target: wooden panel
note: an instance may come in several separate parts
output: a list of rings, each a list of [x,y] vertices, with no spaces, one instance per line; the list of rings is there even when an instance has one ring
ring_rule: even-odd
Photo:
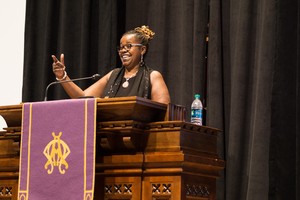
[[[216,196],[216,178],[210,177],[204,176],[206,175],[192,174],[185,174],[183,175],[182,188],[183,188],[182,193],[182,199],[189,200],[191,199],[196,200],[215,200]]]
[[[144,178],[143,185],[143,200],[181,200],[181,189],[182,191],[181,184],[181,180],[182,180],[181,176],[171,176],[165,175],[167,176],[147,176]]]
[[[18,178],[19,162],[18,151],[19,151],[18,147],[18,143],[14,142],[14,140],[8,139],[4,139],[4,137],[2,137],[0,141],[0,200],[17,200],[18,190]]]
[[[141,196],[141,177],[106,177],[104,181],[104,200],[114,200],[118,199],[129,200],[139,200]]]
[[[176,151],[181,150],[187,152],[191,152],[194,154],[201,154],[206,155],[210,154],[210,156],[218,157],[217,152],[217,135],[221,130],[203,126],[199,126],[184,122],[180,121],[163,121],[161,122],[157,122],[149,123],[149,129],[145,131],[150,134],[149,136],[145,151],[147,152],[156,151]]]
[[[17,200],[18,194],[18,181],[16,180],[1,180],[0,178],[0,200]]]
[[[22,112],[22,104],[18,104],[16,105],[4,106],[0,106],[0,114],[4,119],[5,120],[8,127],[16,127],[21,126]]]
[[[129,120],[125,121],[99,122],[97,124],[97,150],[101,152],[102,155],[107,154],[117,153],[124,152],[122,153],[138,152],[142,152],[145,147],[146,139],[146,135],[144,131],[146,125],[140,122]]]

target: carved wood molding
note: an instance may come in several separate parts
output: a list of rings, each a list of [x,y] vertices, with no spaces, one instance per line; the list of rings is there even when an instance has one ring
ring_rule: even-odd
[[[131,183],[120,183],[108,184],[106,183],[104,187],[104,192],[105,200],[109,200],[120,199],[124,200],[127,199],[132,199],[132,190],[133,184]]]
[[[156,122],[148,123],[146,129],[150,131],[154,131],[161,130],[159,131],[180,130],[178,129],[189,131],[196,132],[204,134],[214,135],[217,136],[222,130],[205,126],[201,126],[195,125],[191,123],[182,121],[159,121],[161,122]]]
[[[5,130],[0,132],[0,140],[12,140],[18,142],[20,142],[21,132],[21,127],[8,127],[6,128],[2,128]]]
[[[165,182],[167,183],[152,183],[151,186],[152,190],[151,195],[152,193],[152,199],[159,200],[165,199],[163,200],[171,199],[172,195],[172,183]]]
[[[3,200],[1,199],[5,200],[3,199],[7,200],[12,199],[13,196],[16,190],[15,189],[13,185],[7,184],[0,184],[0,199]]]
[[[185,187],[185,193],[186,197],[200,197],[202,199],[208,199],[210,198],[210,194],[211,192],[209,190],[209,186],[205,185],[195,184],[186,184]]]

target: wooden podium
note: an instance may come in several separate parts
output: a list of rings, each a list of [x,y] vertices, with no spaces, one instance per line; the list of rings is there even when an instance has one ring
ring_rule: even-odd
[[[211,200],[216,199],[216,180],[219,176],[219,172],[224,169],[224,161],[217,155],[217,135],[221,130],[209,127],[193,125],[184,121],[184,108],[179,106],[162,104],[138,97],[123,97],[121,98],[97,99],[97,122],[95,196],[96,200],[172,200]],[[6,120],[8,128],[0,133],[0,200],[17,200],[19,159],[22,113],[22,104],[17,105],[0,106],[0,115]]]

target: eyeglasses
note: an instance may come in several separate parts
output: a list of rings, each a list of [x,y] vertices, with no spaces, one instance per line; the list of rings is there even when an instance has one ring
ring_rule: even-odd
[[[118,52],[124,49],[125,51],[129,51],[133,46],[144,46],[141,44],[126,44],[122,46],[118,46],[117,49]]]

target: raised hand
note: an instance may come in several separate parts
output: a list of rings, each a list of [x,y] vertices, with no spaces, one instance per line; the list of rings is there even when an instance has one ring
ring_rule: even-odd
[[[57,79],[57,80],[61,80],[66,78],[67,74],[65,70],[66,68],[64,62],[64,54],[61,54],[60,56],[60,60],[57,59],[55,55],[52,55],[53,62],[52,67],[54,73]]]

